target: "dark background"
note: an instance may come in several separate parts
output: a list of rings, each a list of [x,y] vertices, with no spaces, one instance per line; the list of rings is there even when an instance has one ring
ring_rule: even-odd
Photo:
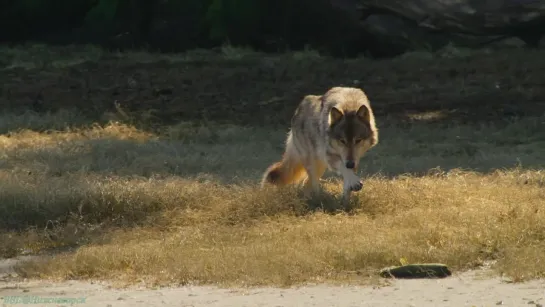
[[[435,50],[453,41],[463,45],[479,47],[491,41],[513,36],[521,39],[530,47],[536,47],[545,30],[544,1],[526,0],[491,0],[485,1],[463,0],[411,0],[403,1],[304,0],[62,0],[0,0],[0,43],[19,43],[25,41],[36,41],[52,44],[67,44],[90,43],[117,50],[137,48],[163,52],[179,52],[196,48],[213,48],[227,43],[234,46],[242,46],[265,52],[278,52],[311,48],[323,54],[348,57],[364,54],[376,57],[387,57],[397,55],[417,47]]]

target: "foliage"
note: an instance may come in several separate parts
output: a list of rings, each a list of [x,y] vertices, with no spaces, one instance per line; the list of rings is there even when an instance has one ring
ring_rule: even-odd
[[[323,27],[335,27],[336,22],[328,22],[328,18],[331,14],[328,1],[301,0],[297,1],[279,0],[164,0],[160,1],[138,0],[14,0],[0,4],[0,41],[44,40],[52,35],[57,41],[74,42],[89,42],[92,36],[94,43],[107,43],[119,50],[124,48],[122,39],[129,39],[131,46],[137,45],[146,46],[155,45],[178,51],[227,43],[251,47],[262,50],[267,47],[274,49],[297,46],[299,48],[309,44],[315,47],[328,40],[323,31]],[[320,17],[317,13],[322,12],[324,16]]]

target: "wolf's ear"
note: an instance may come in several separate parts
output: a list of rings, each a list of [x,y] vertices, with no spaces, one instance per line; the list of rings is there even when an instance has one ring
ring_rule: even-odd
[[[338,108],[334,107],[333,106],[329,114],[329,124],[330,126],[342,119],[343,115],[343,114]]]
[[[361,105],[356,114],[360,120],[367,122],[371,121],[370,120],[370,115],[369,110],[366,105]]]

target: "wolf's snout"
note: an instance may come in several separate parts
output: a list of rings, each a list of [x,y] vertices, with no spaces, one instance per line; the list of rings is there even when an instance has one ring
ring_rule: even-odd
[[[347,161],[345,164],[346,168],[351,169],[353,169],[355,166],[355,162],[353,161]]]

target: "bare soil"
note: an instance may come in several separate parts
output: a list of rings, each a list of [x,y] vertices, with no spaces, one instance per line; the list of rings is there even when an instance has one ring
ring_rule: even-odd
[[[511,283],[507,280],[492,276],[488,270],[474,270],[455,275],[445,279],[417,280],[391,280],[380,285],[370,286],[318,284],[287,288],[262,287],[244,288],[221,288],[209,286],[161,287],[150,288],[143,285],[136,285],[122,288],[112,287],[111,283],[100,281],[79,281],[75,280],[53,283],[49,281],[19,281],[2,279],[0,274],[0,301],[9,306],[11,302],[16,301],[20,304],[33,302],[32,306],[52,306],[42,302],[53,299],[57,306],[143,306],[182,306],[186,307],[215,306],[297,306],[329,307],[336,306],[396,307],[400,306],[415,307],[431,307],[440,306],[449,307],[522,306],[541,307],[545,302],[545,281],[539,280],[515,284]]]

